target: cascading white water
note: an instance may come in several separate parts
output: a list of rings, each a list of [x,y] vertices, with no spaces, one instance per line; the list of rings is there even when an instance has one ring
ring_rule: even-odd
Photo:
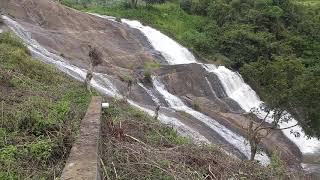
[[[259,107],[262,102],[259,100],[257,100],[257,94],[250,87],[250,86],[245,83],[239,74],[230,70],[223,66],[215,67],[217,66],[212,65],[210,66],[204,66],[207,71],[215,73],[218,77],[220,81],[223,86],[225,91],[229,97],[236,101],[241,107],[243,109],[248,112],[253,108],[251,107]]]
[[[207,68],[208,71],[216,74],[219,78],[225,90],[229,97],[236,101],[245,111],[249,112],[253,108],[258,108],[263,103],[255,92],[251,88],[250,86],[245,83],[240,74],[232,71],[220,65],[218,68],[212,66],[209,68]],[[316,152],[320,150],[320,141],[315,138],[307,138],[304,133],[300,126],[296,126],[289,129],[283,130],[283,133],[292,141],[298,146],[301,152],[305,154],[310,153]],[[280,128],[284,128],[294,126],[298,122],[293,119],[288,122],[283,122],[279,123]],[[261,109],[258,115],[262,118],[267,114],[263,111]],[[300,133],[301,137],[294,137],[296,136],[290,132],[295,131]],[[271,116],[267,121],[272,122]]]
[[[197,61],[196,60],[192,53],[188,51],[188,50],[167,36],[163,34],[159,31],[148,26],[143,26],[139,21],[135,21],[124,19],[120,20],[126,24],[130,26],[132,28],[138,29],[146,36],[153,47],[154,48],[161,53],[169,64],[179,64],[194,63]]]
[[[83,81],[86,75],[86,70],[79,68],[68,63],[63,58],[52,53],[48,51],[32,38],[30,34],[19,24],[8,17],[2,16],[8,26],[22,39],[34,56],[35,56],[47,63],[53,64],[60,70],[66,73],[80,81]],[[182,134],[186,135],[190,137],[197,142],[210,143],[207,139],[189,127],[180,122],[178,119],[164,115],[163,113],[159,113],[159,120],[174,127]],[[121,97],[117,90],[109,80],[107,75],[102,74],[98,73],[94,73],[94,77],[91,83],[92,86],[101,92],[109,96],[116,97]],[[136,103],[132,101],[129,101],[130,104],[136,107],[154,117],[154,111],[140,106]],[[194,116],[200,116],[196,112],[190,109],[189,112],[190,114],[194,114]],[[155,96],[150,96],[156,101],[158,101]],[[142,86],[146,91],[147,89],[143,85]],[[245,142],[241,138],[239,141]],[[147,93],[152,94],[149,90]],[[233,136],[236,137],[236,135]]]
[[[116,17],[104,15],[102,15],[95,13],[88,13],[88,14],[99,17],[105,19],[115,22],[117,22],[116,19]]]
[[[138,85],[143,88],[152,99],[156,104],[157,105],[159,105],[160,104],[160,100],[153,94],[151,90],[147,89],[142,83],[138,82]]]
[[[153,84],[155,89],[160,93],[170,106],[172,108],[179,111],[184,111],[205,124],[220,135],[224,139],[231,144],[241,152],[249,159],[251,154],[250,149],[250,145],[247,143],[245,138],[240,135],[234,133],[230,130],[213,119],[201,113],[190,108],[183,103],[182,100],[167,91],[164,84],[161,83],[157,78],[153,77]],[[265,165],[269,163],[269,159],[267,155],[265,153],[261,153],[256,155],[256,160],[258,160],[263,164]]]
[[[28,32],[19,24],[15,21],[6,16],[2,16],[6,23],[18,37],[20,37],[33,55],[43,61],[43,62],[55,65],[58,69],[76,79],[80,81],[84,81],[87,72],[85,69],[81,69],[68,63],[61,57],[55,54],[50,52],[39,44],[36,40],[34,40]],[[178,132],[187,137],[191,137],[194,142],[199,143],[210,143],[205,137],[200,134],[189,127],[180,122],[178,119],[164,115],[163,113],[159,113],[159,120],[164,123],[170,125],[178,130]],[[122,96],[117,89],[112,83],[109,79],[110,78],[108,75],[99,73],[94,73],[94,77],[91,81],[91,85],[96,89],[103,94],[120,99]],[[135,101],[127,100],[130,104],[143,111],[151,116],[154,116],[154,111],[140,106]],[[146,91],[147,89],[141,84]],[[148,95],[151,92],[147,91]],[[156,98],[154,95],[152,98]]]
[[[18,37],[21,38],[28,48],[33,55],[46,63],[49,63],[54,65],[60,70],[66,73],[76,79],[80,81],[84,81],[87,70],[79,68],[68,63],[61,57],[55,54],[50,52],[39,44],[36,40],[34,40],[28,32],[19,24],[15,21],[6,16],[2,16],[5,22]],[[98,73],[94,73],[94,76],[91,82],[91,85],[98,90],[110,96],[113,96],[118,93],[116,89],[109,80],[103,77],[104,75]],[[121,97],[120,95],[117,96]]]
[[[255,92],[249,85],[244,82],[240,74],[232,71],[223,66],[216,67],[215,65],[211,64],[202,64],[204,68],[209,72],[215,73],[218,77],[224,88],[228,96],[237,102],[245,111],[249,112],[253,108],[258,108],[262,102]],[[143,26],[140,22],[123,19],[122,22],[129,25],[130,27],[138,29],[145,35],[155,49],[159,51],[165,58],[169,64],[182,64],[197,63],[195,57],[185,48],[167,36],[156,30],[148,26]],[[284,134],[298,146],[302,153],[312,153],[320,150],[320,141],[315,138],[310,139],[306,137],[301,127],[296,126],[291,129],[283,130]],[[287,123],[285,122],[281,123],[280,128],[289,127],[296,124],[296,120],[292,120]],[[295,137],[291,132],[291,130],[299,132],[301,135],[301,137]],[[261,115],[265,112],[260,112]]]

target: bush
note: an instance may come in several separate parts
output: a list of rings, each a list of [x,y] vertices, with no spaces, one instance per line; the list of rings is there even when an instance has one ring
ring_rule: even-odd
[[[193,100],[192,103],[192,108],[198,111],[200,111],[200,105],[198,101],[199,100]]]
[[[30,154],[33,158],[38,160],[39,162],[46,163],[46,162],[52,154],[53,153],[54,143],[49,139],[47,140],[39,140],[33,143],[28,145],[27,147]]]
[[[192,12],[195,14],[205,16],[207,15],[207,9],[211,1],[209,0],[200,0],[198,1],[193,3],[192,6]]]
[[[192,4],[191,0],[181,0],[180,3],[181,10],[182,8],[185,12],[190,13],[192,12]]]
[[[152,82],[152,74],[150,70],[145,70],[144,73],[144,83],[146,83],[151,84]]]

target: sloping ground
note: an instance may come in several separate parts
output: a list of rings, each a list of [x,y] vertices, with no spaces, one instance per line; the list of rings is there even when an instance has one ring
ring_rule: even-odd
[[[285,171],[283,164],[282,165],[275,156],[272,160],[273,165],[268,167],[262,167],[254,162],[244,161],[239,161],[227,155],[219,148],[215,146],[198,146],[191,143],[189,139],[179,136],[173,128],[166,126],[149,116],[121,101],[113,101],[110,108],[106,109],[103,114],[102,127],[101,150],[101,157],[103,162],[101,170],[104,175],[104,179],[130,179],[134,180],[147,179],[224,179],[234,178],[235,179],[280,179],[284,178],[291,179],[299,179],[304,178],[297,173],[291,174]]]
[[[77,132],[81,120],[87,107],[90,97],[82,84],[72,79],[50,66],[45,65],[37,60],[31,58],[28,51],[24,45],[10,34],[0,34],[0,123],[0,179],[52,179],[61,172]]]
[[[103,64],[98,67],[96,71],[112,74],[122,74],[120,73],[130,74],[130,70],[142,65],[147,61],[152,61],[152,55],[148,53],[142,44],[135,39],[141,38],[135,32],[123,26],[119,26],[119,24],[76,11],[62,6],[53,1],[17,0],[8,1],[6,12],[11,16],[14,17],[16,21],[22,24],[26,30],[30,32],[33,38],[43,45],[49,50],[68,59],[73,64],[79,67],[88,69],[89,63],[88,53],[89,49],[88,45],[99,48],[103,55],[104,59]]]

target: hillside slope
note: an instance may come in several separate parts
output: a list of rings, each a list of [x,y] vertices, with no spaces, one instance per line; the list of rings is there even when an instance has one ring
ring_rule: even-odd
[[[85,112],[90,99],[90,95],[86,91],[83,85],[63,74],[53,67],[42,63],[38,60],[32,58],[24,45],[13,35],[8,33],[0,34],[0,123],[0,179],[23,179],[27,178],[38,179],[52,179],[61,172],[79,127],[80,122]]]

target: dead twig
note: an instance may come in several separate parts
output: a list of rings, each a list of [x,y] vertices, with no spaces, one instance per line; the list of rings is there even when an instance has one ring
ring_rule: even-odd
[[[108,173],[105,165],[102,159],[99,157],[102,167],[104,171],[105,177],[109,180],[110,178],[108,175]]]
[[[115,173],[116,179],[118,179],[118,175],[114,164],[112,161],[113,168]]]
[[[145,146],[149,146],[140,140],[134,137],[127,134],[125,134],[125,136],[130,138],[144,145]]]
[[[211,168],[210,163],[208,169],[211,175],[214,179],[218,179],[211,170]]]

